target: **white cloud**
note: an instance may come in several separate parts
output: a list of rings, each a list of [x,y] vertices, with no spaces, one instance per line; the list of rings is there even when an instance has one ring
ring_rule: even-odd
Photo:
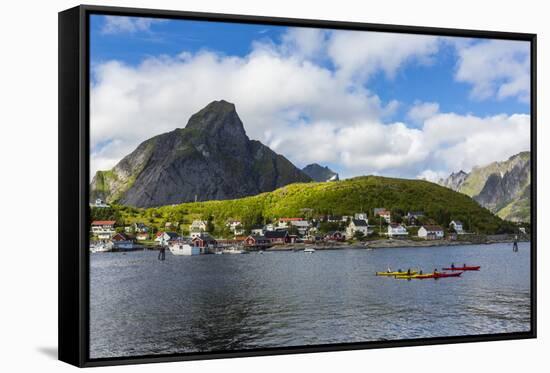
[[[363,79],[367,78],[378,71],[383,71],[388,78],[393,78],[399,68],[408,62],[414,62],[422,64],[429,64],[433,61],[432,57],[437,52],[439,43],[438,37],[422,35],[351,31],[336,31],[328,42],[328,54],[338,68],[340,74],[347,78],[353,77]]]
[[[456,46],[459,58],[455,77],[457,81],[472,84],[471,97],[478,100],[483,100],[491,98],[502,99],[514,97],[523,102],[529,102],[530,96],[530,51],[528,42],[518,41],[491,40],[472,44],[464,44]]]
[[[439,104],[434,102],[419,102],[417,101],[413,107],[408,111],[407,116],[411,120],[416,123],[421,123],[433,116],[439,112]]]
[[[462,116],[451,113],[440,113],[438,104],[417,102],[409,111],[408,118],[415,122],[417,128],[410,128],[404,123],[388,121],[401,103],[394,101],[384,103],[368,89],[368,78],[377,70],[393,75],[408,62],[430,63],[437,39],[415,37],[403,43],[388,37],[359,40],[353,32],[352,39],[361,43],[352,48],[358,51],[369,50],[369,46],[376,46],[357,61],[347,56],[339,56],[338,70],[332,71],[321,63],[345,43],[341,31],[333,34],[301,29],[291,31],[283,37],[284,45],[275,45],[267,41],[255,44],[251,53],[244,57],[225,56],[208,51],[150,58],[138,66],[130,66],[114,61],[98,64],[94,70],[94,83],[91,94],[91,171],[110,168],[143,141],[155,135],[185,126],[190,116],[214,100],[224,99],[234,103],[250,138],[259,140],[301,167],[312,162],[331,163],[343,177],[367,174],[382,174],[413,178],[418,176],[428,178],[500,159],[529,148],[529,117],[525,115],[488,117]],[[368,73],[357,77],[358,61],[364,64]],[[388,43],[388,52],[381,47],[384,38]]]
[[[441,165],[443,169],[456,171],[461,169],[469,172],[475,165],[484,165],[496,160],[504,160],[513,155],[530,148],[530,116],[525,114],[506,115],[502,114],[483,118],[471,115],[462,116],[452,113],[437,114],[425,122],[423,130],[426,139],[425,143],[428,148],[432,149],[432,156]]]
[[[101,32],[104,34],[129,33],[134,33],[140,31],[149,31],[152,24],[162,22],[164,20],[149,18],[132,17],[120,16],[104,16],[105,22],[102,27]]]

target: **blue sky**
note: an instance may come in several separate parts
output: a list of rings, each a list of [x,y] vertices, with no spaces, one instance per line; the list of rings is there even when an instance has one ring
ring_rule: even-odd
[[[156,134],[184,126],[189,116],[214,99],[225,99],[234,102],[250,137],[262,141],[301,167],[313,161],[329,166],[346,177],[367,174],[378,174],[413,178],[420,177],[432,179],[453,171],[505,158],[529,147],[527,131],[529,122],[528,43],[471,39],[279,27],[275,26],[119,17],[91,16],[92,111],[92,171],[111,167],[141,142]],[[500,140],[491,154],[485,147]],[[491,140],[491,133],[500,135]]]

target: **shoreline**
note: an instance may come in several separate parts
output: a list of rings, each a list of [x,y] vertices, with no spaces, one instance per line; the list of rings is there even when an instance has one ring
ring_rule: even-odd
[[[465,241],[431,240],[422,241],[401,239],[393,240],[384,239],[380,240],[350,243],[344,242],[318,243],[315,244],[311,243],[306,244],[304,243],[279,245],[265,250],[266,251],[299,251],[308,248],[315,248],[315,250],[330,250],[353,249],[374,249],[397,248],[435,247],[443,247],[469,245],[486,245],[502,243],[507,243],[512,244],[515,240],[492,240],[483,242]],[[531,242],[528,240],[524,239],[517,242]]]
[[[338,242],[300,243],[277,245],[261,250],[268,252],[283,252],[302,251],[307,248],[313,248],[318,251],[331,250],[340,250],[349,249],[366,250],[381,249],[402,248],[433,247],[445,247],[469,245],[487,245],[503,243],[511,244],[515,241],[510,239],[502,240],[490,240],[482,242],[466,241],[432,240],[423,241],[403,239],[382,239],[378,240],[359,242]],[[114,250],[109,252],[151,251],[158,251],[158,247],[144,245],[138,248],[123,250],[125,249]],[[256,249],[252,250],[242,247],[245,251],[254,252],[261,251]],[[517,241],[518,243],[523,242],[530,242],[530,239],[522,239]]]

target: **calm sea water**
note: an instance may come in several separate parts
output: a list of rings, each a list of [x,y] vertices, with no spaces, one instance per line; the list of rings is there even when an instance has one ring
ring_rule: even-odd
[[[157,261],[157,252],[105,253],[91,254],[90,358],[307,345],[396,339],[528,331],[530,327],[530,243],[521,243],[519,252],[514,253],[510,244],[424,248],[380,249],[376,250],[355,249],[320,251],[310,255],[299,252],[267,252],[263,254],[177,257],[167,252],[165,263]],[[426,272],[451,264],[460,265],[464,263],[483,266],[479,272],[466,272],[459,278],[451,278],[407,281],[375,276],[375,272],[391,268],[422,268]]]

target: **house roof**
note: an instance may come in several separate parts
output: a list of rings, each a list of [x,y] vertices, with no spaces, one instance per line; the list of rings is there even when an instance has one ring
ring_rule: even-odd
[[[113,225],[117,222],[116,221],[108,220],[101,220],[99,221],[93,221],[91,225],[95,226],[108,225]]]
[[[112,238],[112,240],[117,241],[125,241],[129,239],[125,234],[121,233],[116,233]]]
[[[296,218],[281,218],[278,220],[284,222],[295,221],[300,221],[305,219],[301,218],[298,218],[294,217]]]
[[[268,238],[267,237],[263,235],[259,235],[255,236],[253,235],[251,235],[247,237],[247,239],[250,238],[254,239],[256,241],[265,241],[270,239]]]
[[[452,220],[454,221],[451,221],[450,225],[454,223],[459,225],[463,225],[463,224],[462,222],[457,220]]]
[[[355,226],[359,226],[368,227],[367,221],[363,220],[356,219],[352,219],[352,221]]]
[[[169,239],[174,239],[179,237],[179,235],[177,233],[173,232],[164,232],[171,238]]]
[[[206,241],[210,242],[217,241],[208,233],[204,233],[199,236],[194,238],[193,241],[198,240]]]
[[[435,225],[423,225],[422,227],[428,231],[443,231],[443,228],[439,226]]]
[[[288,232],[285,230],[282,230],[278,231],[266,231],[264,235],[265,237],[270,239],[273,238],[284,238],[288,236]]]
[[[160,237],[161,235],[166,234],[168,235],[170,239],[175,239],[179,237],[177,233],[173,232],[169,232],[159,231],[158,233],[157,231],[156,237]]]

